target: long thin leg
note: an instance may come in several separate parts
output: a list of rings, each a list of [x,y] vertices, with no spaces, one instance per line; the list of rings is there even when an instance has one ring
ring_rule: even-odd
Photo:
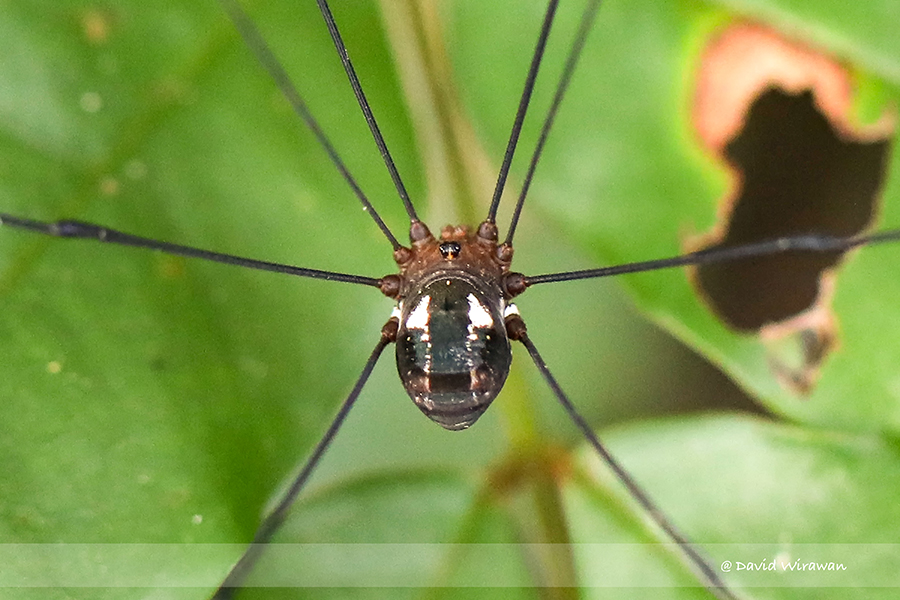
[[[580,415],[550,371],[537,349],[528,336],[524,321],[516,315],[509,318],[507,324],[511,339],[516,339],[523,343],[536,366],[558,400],[587,440],[598,454],[658,527],[664,531],[680,548],[692,566],[702,578],[707,588],[720,600],[737,600],[736,596],[728,589],[713,567],[672,523],[646,493],[618,462],[601,442],[585,419]]]
[[[514,210],[504,244],[508,246],[512,245],[519,218],[537,166],[563,98],[566,92],[592,26],[599,8],[601,0],[591,0],[586,7],[582,15],[579,27],[569,52],[563,71],[557,84],[553,100],[546,116],[535,148],[517,201]]]
[[[281,273],[290,275],[380,287],[381,279],[306,268],[245,258],[146,238],[125,233],[97,225],[78,221],[43,222],[0,213],[0,226],[7,226],[55,237],[93,240],[110,244],[150,249],[173,255],[195,258],[253,269]]]
[[[220,3],[259,62],[268,72],[292,107],[314,135],[344,179],[358,198],[366,212],[371,216],[396,251],[401,246],[374,208],[339,155],[331,142],[311,113],[296,87],[291,81],[285,70],[256,28],[252,21],[236,0],[220,0]]]
[[[409,217],[412,223],[419,221],[418,217],[381,133],[365,95],[333,16],[326,0],[317,0],[317,2],[355,95],[381,155]]]
[[[352,390],[342,405],[328,429],[317,444],[301,470],[276,506],[262,521],[249,547],[233,567],[222,584],[215,593],[212,600],[227,600],[231,598],[234,589],[240,587],[244,580],[261,556],[272,537],[284,521],[291,507],[298,497],[354,405],[385,347],[395,341],[398,325],[397,319],[392,319],[383,327],[381,337],[364,366]]]
[[[839,237],[815,234],[778,238],[756,243],[732,247],[715,247],[671,258],[637,262],[586,270],[556,273],[524,277],[525,286],[554,282],[606,277],[623,274],[643,272],[675,267],[716,263],[740,260],[789,252],[809,252],[816,253],[840,251],[844,252],[856,247],[896,241],[900,241],[900,230],[889,230],[871,234],[852,237]]]
[[[546,12],[527,76],[524,89],[522,93],[513,126],[500,170],[486,221],[494,223],[503,191],[527,110],[543,55],[558,3],[558,0],[549,0]]]

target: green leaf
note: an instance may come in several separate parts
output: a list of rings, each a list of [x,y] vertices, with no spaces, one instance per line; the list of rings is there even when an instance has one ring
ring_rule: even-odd
[[[573,84],[538,172],[530,209],[559,227],[569,229],[599,264],[616,264],[679,255],[688,239],[712,229],[728,191],[727,176],[719,164],[700,149],[689,109],[694,96],[700,48],[727,25],[741,20],[695,3],[667,3],[664,7],[612,3],[605,5],[584,56],[579,79]],[[765,346],[754,336],[733,334],[705,307],[681,270],[621,277],[643,310],[723,368],[767,407],[792,418],[825,426],[873,430],[896,429],[900,395],[894,366],[900,363],[898,322],[891,310],[900,291],[894,272],[900,245],[862,250],[849,256],[839,268],[834,306],[838,321],[839,348],[829,358],[814,392],[804,399],[783,389],[772,375]],[[852,38],[855,30],[881,31],[883,21],[900,10],[898,2],[881,3],[854,20],[825,13],[818,3],[769,3],[768,11],[758,8],[753,16],[790,12],[793,19],[772,19],[802,39]],[[497,153],[504,142],[501,108],[480,89],[514,89],[515,74],[493,67],[465,72],[461,86],[477,122]],[[501,19],[485,12],[459,11],[454,22],[459,38],[495,36],[514,48],[532,33],[525,24],[531,15]],[[900,227],[897,155],[892,157],[875,230]],[[897,48],[882,49],[877,35],[872,39],[860,36],[852,53],[841,45],[831,50],[840,61],[881,52],[879,64],[900,65]],[[856,76],[866,89],[878,84],[884,91],[878,114],[896,101],[900,79],[890,66]],[[471,63],[477,50],[459,41],[459,62]],[[552,91],[544,89],[535,102],[542,107]],[[806,26],[797,32],[793,22],[802,18]],[[513,102],[515,92],[509,90],[505,108]],[[831,36],[808,34],[828,30]]]
[[[55,240],[0,227],[0,539],[9,544],[194,544],[182,562],[160,561],[148,548],[86,562],[77,548],[21,565],[0,583],[14,585],[28,568],[54,589],[0,588],[8,597],[206,598],[251,538],[264,506],[308,453],[351,388],[392,306],[373,289],[252,272],[93,243]],[[78,218],[144,236],[260,259],[377,277],[395,270],[387,243],[214,2],[102,2],[3,1],[0,23],[0,211],[36,219]],[[757,340],[728,332],[702,305],[680,271],[627,277],[624,283],[643,311],[721,366],[768,408],[799,422],[790,428],[741,416],[675,417],[660,423],[642,421],[649,414],[740,402],[718,375],[633,314],[623,296],[606,280],[536,287],[518,302],[533,338],[567,392],[598,426],[620,420],[611,447],[688,537],[703,543],[714,563],[733,558],[719,543],[876,543],[897,539],[890,499],[898,496],[896,449],[879,434],[897,430],[896,269],[900,248],[860,250],[841,268],[837,304],[842,342],[809,400],[783,395],[767,369]],[[532,587],[556,567],[582,585],[598,585],[613,557],[578,544],[560,557],[541,557],[518,545],[558,534],[586,544],[665,542],[594,462],[523,353],[517,350],[512,378],[492,409],[470,432],[446,433],[421,416],[405,396],[387,353],[279,540],[312,543],[457,543],[411,585],[512,584],[514,588],[476,590],[486,597],[567,595],[566,589]],[[699,3],[605,3],[531,192],[518,242],[516,268],[530,274],[677,255],[685,233],[711,226],[725,179],[693,145],[687,121],[691,69],[703,40],[731,14]],[[251,3],[250,11],[367,194],[401,241],[407,220],[349,89],[320,16],[310,2]],[[457,85],[494,177],[544,7],[536,4],[463,2],[442,14]],[[417,207],[442,216],[441,198],[428,198],[429,163],[393,61],[382,18],[371,3],[349,2],[333,8],[376,115]],[[807,34],[897,99],[897,50],[883,31],[898,3],[887,2],[850,20],[813,3],[727,7]],[[565,5],[555,29],[511,182],[516,188],[580,7]],[[697,585],[675,552],[653,546],[648,564],[636,558],[620,585]],[[415,588],[301,590],[307,596],[452,596],[475,589]],[[895,157],[878,228],[900,226]],[[894,586],[874,558],[837,587],[870,581]],[[710,597],[702,588],[628,589],[648,597]],[[747,597],[798,597],[797,588],[751,588]],[[354,577],[344,586],[366,581],[373,565],[338,564]],[[499,543],[507,553],[483,563],[478,543]],[[97,569],[96,589],[70,588],[89,567]],[[847,590],[817,588],[810,597],[847,597]],[[583,594],[621,597],[622,590],[596,587]],[[555,509],[565,516],[563,526],[543,526]],[[124,587],[106,587],[112,565]],[[737,584],[778,585],[734,575]],[[335,573],[335,566],[319,561],[316,573]],[[523,452],[523,435],[538,447]]]

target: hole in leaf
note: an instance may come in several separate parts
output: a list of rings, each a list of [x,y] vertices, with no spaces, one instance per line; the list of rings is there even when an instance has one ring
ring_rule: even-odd
[[[741,186],[719,246],[736,246],[762,240],[805,233],[823,233],[838,236],[849,236],[860,233],[873,218],[876,195],[882,184],[888,142],[869,143],[841,140],[826,119],[816,108],[810,90],[794,96],[777,89],[770,89],[761,94],[749,109],[744,129],[725,148],[725,157],[741,174]],[[841,252],[824,254],[790,253],[733,263],[701,266],[697,271],[697,282],[719,315],[734,328],[745,331],[757,330],[768,324],[783,321],[811,307],[819,295],[819,280],[823,271],[840,261]]]
[[[846,237],[859,234],[872,223],[877,212],[877,200],[884,181],[889,150],[886,124],[865,129],[851,123],[851,83],[845,71],[831,60],[760,27],[744,25],[731,28],[711,45],[703,61],[694,114],[695,124],[703,142],[732,173],[732,187],[721,207],[719,224],[692,249],[741,245],[781,237],[814,233]],[[700,267],[692,273],[693,281],[714,312],[730,327],[744,333],[759,333],[767,346],[773,372],[788,389],[804,394],[813,387],[818,368],[837,341],[835,321],[830,311],[830,300],[835,283],[834,270],[842,258],[842,253],[817,254],[798,252]]]

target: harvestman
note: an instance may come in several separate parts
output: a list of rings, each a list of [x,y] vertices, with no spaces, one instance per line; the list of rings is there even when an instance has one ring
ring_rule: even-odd
[[[900,230],[847,238],[811,234],[775,239],[738,247],[715,248],[675,257],[587,270],[528,276],[512,271],[513,239],[524,201],[549,132],[601,1],[591,0],[585,10],[543,125],[504,242],[499,242],[496,214],[559,0],[549,0],[487,217],[476,229],[447,226],[436,238],[418,217],[376,123],[326,0],[317,1],[359,104],[410,219],[410,248],[401,245],[369,202],[258,31],[235,0],[219,0],[246,41],[308,127],[393,248],[399,273],[377,278],[316,270],[244,258],[145,238],[78,221],[42,222],[0,213],[0,224],[56,237],[83,238],[262,270],[375,287],[398,302],[353,388],[302,469],[274,509],[263,520],[252,543],[215,594],[216,599],[230,598],[232,590],[240,585],[284,519],[344,421],[386,346],[395,342],[398,371],[408,395],[427,416],[448,430],[466,429],[480,417],[503,387],[511,364],[510,340],[522,343],[551,390],[592,447],[652,519],[676,543],[705,586],[718,598],[736,598],[716,571],[664,515],[607,450],[569,400],[539,354],[512,299],[533,285],[751,258],[785,252],[834,252],[874,243],[900,240]]]

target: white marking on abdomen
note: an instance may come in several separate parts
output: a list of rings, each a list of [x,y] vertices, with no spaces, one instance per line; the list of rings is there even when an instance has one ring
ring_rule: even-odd
[[[427,295],[422,297],[422,298],[417,305],[410,313],[406,322],[406,327],[409,329],[419,329],[427,332],[430,318],[429,307],[431,299],[431,295]]]
[[[467,297],[469,305],[468,317],[472,327],[488,328],[493,326],[493,320],[489,312],[471,292]]]

